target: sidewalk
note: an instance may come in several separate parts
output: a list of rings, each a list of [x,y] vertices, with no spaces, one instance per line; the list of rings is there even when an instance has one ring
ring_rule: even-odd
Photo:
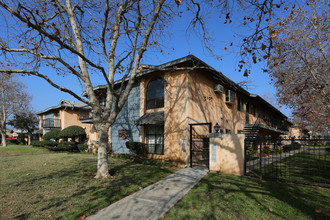
[[[209,169],[202,167],[195,167],[193,168],[184,168],[160,181],[141,190],[101,210],[94,215],[87,218],[89,220],[98,220],[105,219],[103,220],[121,219],[126,220],[133,219],[140,220],[148,219],[153,220],[160,219],[163,215],[189,192],[191,188],[197,184],[207,173]]]

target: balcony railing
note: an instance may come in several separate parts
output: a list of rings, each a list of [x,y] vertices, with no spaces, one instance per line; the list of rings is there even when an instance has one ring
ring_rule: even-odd
[[[60,128],[61,126],[60,119],[54,119],[48,118],[50,119],[43,119],[42,126],[44,128]]]

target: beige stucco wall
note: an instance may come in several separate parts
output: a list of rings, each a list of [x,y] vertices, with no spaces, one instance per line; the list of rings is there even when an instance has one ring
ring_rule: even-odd
[[[184,163],[186,160],[186,150],[182,149],[180,144],[182,140],[186,140],[187,136],[187,118],[186,111],[187,93],[186,76],[185,71],[178,71],[173,73],[167,72],[150,74],[140,79],[140,114],[141,116],[147,113],[160,111],[164,111],[164,155],[156,155],[148,154],[149,158],[169,160],[180,163]],[[164,97],[164,107],[155,109],[146,109],[146,88],[150,80],[156,77],[162,77],[166,82]],[[141,141],[146,142],[145,133],[145,127],[141,127],[140,131]]]
[[[228,174],[237,175],[244,175],[244,144],[245,134],[236,134],[232,135],[226,134],[220,137],[214,138],[210,138],[210,162],[209,167],[210,171],[214,171]],[[214,151],[214,144],[216,147],[216,154]]]
[[[215,84],[214,80],[209,77],[205,74],[198,72],[192,72],[190,75],[190,85],[191,107],[189,117],[189,123],[196,123],[211,122],[213,127],[217,123],[224,129],[229,129],[233,133],[237,133],[237,130],[243,130],[245,122],[245,112],[241,112],[237,110],[237,106],[235,105],[225,103],[225,92],[219,94],[214,92],[213,88]],[[229,88],[225,88],[225,90]]]

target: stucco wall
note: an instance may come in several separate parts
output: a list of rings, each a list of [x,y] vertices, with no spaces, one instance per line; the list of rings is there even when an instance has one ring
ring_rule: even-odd
[[[140,88],[139,84],[135,84],[133,87],[126,103],[117,117],[115,123],[111,127],[111,135],[112,153],[129,153],[129,151],[126,147],[125,143],[128,141],[135,141],[140,142],[140,130],[139,126],[134,125],[134,121],[140,117]],[[131,136],[126,139],[125,140],[118,136],[118,129],[129,129]]]
[[[189,116],[189,123],[204,123],[211,122],[213,127],[217,123],[224,129],[231,130],[232,134],[237,132],[237,130],[243,130],[245,123],[245,112],[241,112],[237,110],[237,105],[225,104],[225,92],[219,94],[214,92],[213,88],[216,83],[212,79],[201,72],[194,72],[190,74],[190,81],[189,85],[190,89],[191,105]],[[225,86],[225,90],[227,89]]]
[[[244,175],[244,144],[245,134],[236,134],[232,135],[226,134],[220,137],[210,138],[210,168],[209,166],[210,171],[215,171],[228,174],[237,175]]]
[[[140,114],[141,116],[147,113],[160,111],[164,111],[164,155],[148,154],[149,158],[169,160],[176,162],[183,163],[186,161],[186,150],[182,148],[180,143],[187,138],[187,114],[186,110],[187,98],[187,88],[186,71],[179,71],[175,72],[165,72],[160,73],[158,72],[145,76],[140,79],[140,84],[141,88],[140,93],[141,98],[140,103]],[[154,77],[162,77],[166,82],[164,96],[164,107],[155,109],[146,109],[146,88],[148,84]],[[146,142],[145,131],[145,127],[141,125],[141,141]]]

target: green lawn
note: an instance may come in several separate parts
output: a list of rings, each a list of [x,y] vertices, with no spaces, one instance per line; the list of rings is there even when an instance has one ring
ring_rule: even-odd
[[[0,157],[0,219],[78,219],[82,216],[87,216],[96,211],[140,189],[157,181],[173,172],[173,168],[165,164],[151,165],[141,164],[128,160],[109,158],[110,172],[113,178],[107,179],[93,179],[96,171],[97,157],[94,155],[79,153],[75,154],[63,153],[57,153],[55,154],[49,154],[6,157]]]
[[[167,219],[295,219],[330,219],[330,189],[296,184],[290,184],[268,181],[262,181],[258,179],[220,174],[210,173],[187,194],[180,202],[176,204],[164,218]]]
[[[49,149],[37,147],[31,147],[16,145],[7,145],[9,146],[5,147],[0,146],[0,156],[26,155],[41,154],[54,153],[47,150]]]
[[[263,176],[276,177],[280,179],[285,179],[293,181],[302,181],[319,183],[324,184],[330,184],[330,152],[328,151],[318,149],[316,150],[307,150],[301,153],[296,154],[293,156],[288,157],[281,160],[273,163],[262,168],[263,170]],[[254,171],[257,173],[260,171]]]

